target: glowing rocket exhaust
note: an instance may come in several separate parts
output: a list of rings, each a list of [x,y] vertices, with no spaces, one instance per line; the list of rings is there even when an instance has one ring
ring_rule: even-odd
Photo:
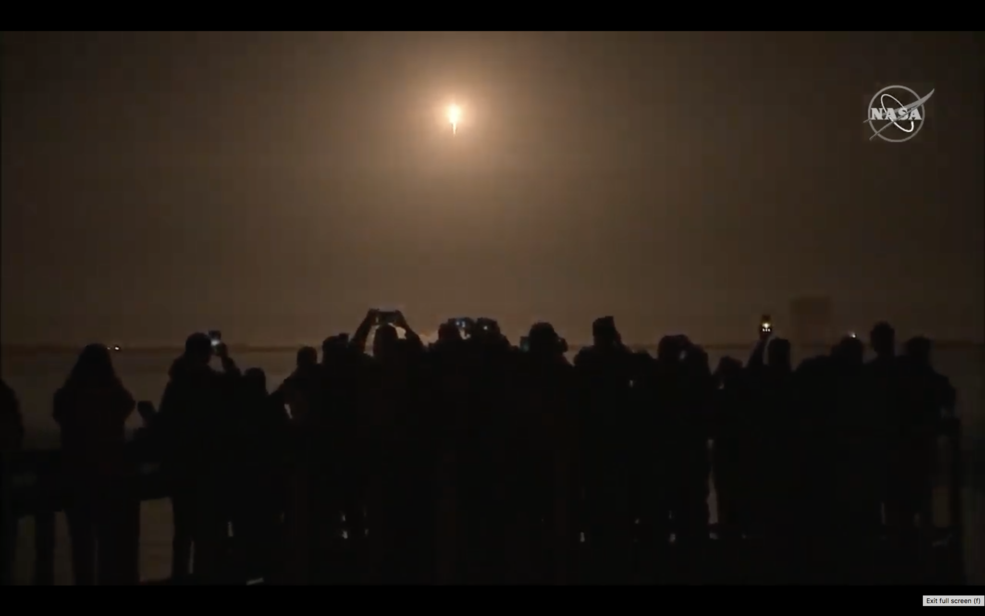
[[[456,105],[452,105],[448,110],[448,119],[452,127],[453,131],[453,135],[457,133],[457,125],[460,118],[461,113],[459,107]]]

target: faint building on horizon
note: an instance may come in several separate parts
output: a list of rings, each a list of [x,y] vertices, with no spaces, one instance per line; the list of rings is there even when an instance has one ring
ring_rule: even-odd
[[[831,298],[826,296],[803,296],[792,299],[789,304],[789,317],[791,326],[792,342],[798,345],[811,346],[825,346],[831,344],[834,339],[832,319],[833,311],[833,304]]]

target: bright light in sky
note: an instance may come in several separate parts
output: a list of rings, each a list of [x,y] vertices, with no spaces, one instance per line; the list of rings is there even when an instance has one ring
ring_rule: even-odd
[[[453,134],[457,133],[457,125],[459,121],[461,116],[461,112],[460,108],[456,105],[451,105],[448,109],[447,115],[448,119],[452,126],[453,130]]]

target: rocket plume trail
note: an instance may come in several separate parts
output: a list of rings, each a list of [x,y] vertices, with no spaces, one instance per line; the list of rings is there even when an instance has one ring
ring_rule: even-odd
[[[448,110],[448,119],[453,129],[453,134],[457,134],[457,124],[459,120],[461,113],[460,108],[456,105],[452,105]]]

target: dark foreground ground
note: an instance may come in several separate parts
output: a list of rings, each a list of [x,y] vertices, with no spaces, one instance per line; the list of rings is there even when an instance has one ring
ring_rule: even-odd
[[[564,583],[578,585],[606,584],[641,585],[917,585],[949,586],[966,584],[955,537],[942,533],[929,545],[894,545],[883,538],[855,545],[839,540],[804,539],[799,545],[792,542],[773,543],[745,540],[734,543],[712,540],[699,547],[670,546],[660,557],[636,555],[630,563],[618,561],[596,552],[591,545],[582,543],[571,563]],[[323,557],[312,572],[311,584],[358,584],[363,582],[355,576],[351,565],[359,556],[342,544]],[[227,585],[294,584],[298,582],[276,573],[265,579],[238,567],[235,546],[231,543]],[[559,582],[536,573],[537,562],[531,562],[526,575],[509,583],[552,584]],[[179,580],[151,580],[145,585],[195,585],[203,582],[194,578]]]

